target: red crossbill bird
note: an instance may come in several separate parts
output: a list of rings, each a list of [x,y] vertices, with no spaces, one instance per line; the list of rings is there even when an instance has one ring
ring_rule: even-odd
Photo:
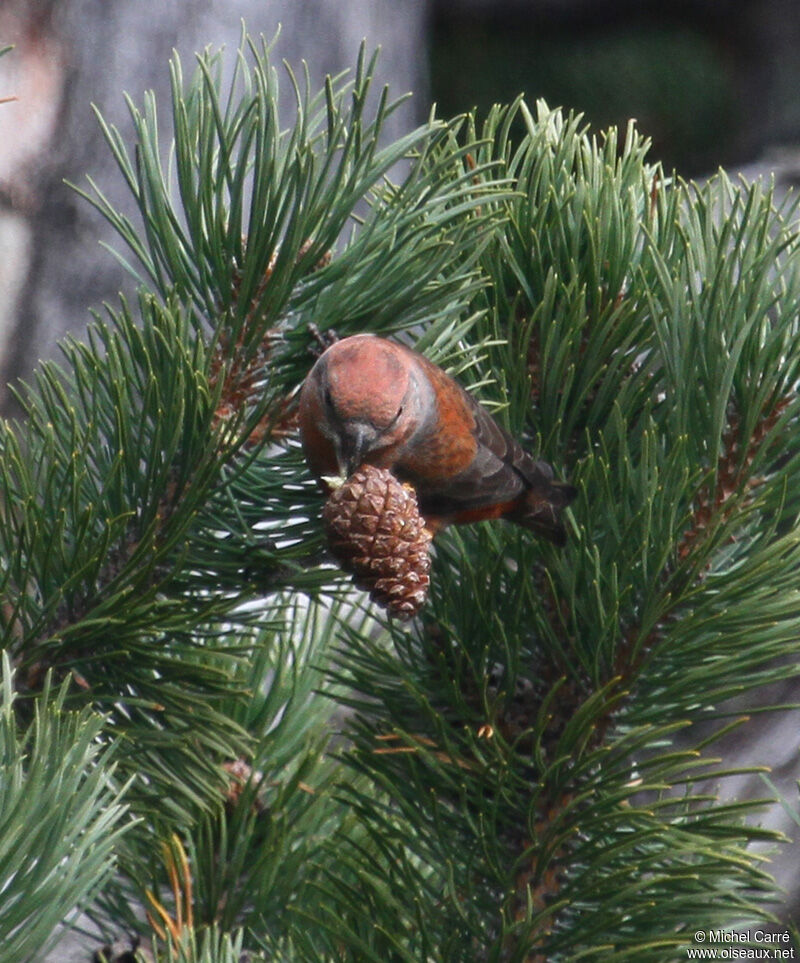
[[[432,533],[447,525],[503,517],[561,546],[567,536],[559,512],[575,498],[576,488],[555,480],[552,466],[526,452],[458,383],[425,357],[404,346],[366,333],[336,341],[317,360],[302,386],[299,405],[301,439],[309,466],[318,479],[336,475],[348,476],[365,463],[387,469],[416,490],[420,511]]]

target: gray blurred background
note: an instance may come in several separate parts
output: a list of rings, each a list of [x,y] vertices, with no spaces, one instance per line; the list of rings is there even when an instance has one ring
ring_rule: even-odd
[[[787,189],[800,173],[800,15],[798,0],[543,0],[162,0],[156,4],[125,0],[0,0],[0,44],[14,43],[16,50],[0,60],[0,96],[17,98],[0,106],[0,385],[29,374],[40,358],[57,356],[56,342],[68,331],[81,332],[90,309],[133,289],[120,267],[97,243],[115,240],[112,232],[88,204],[63,184],[65,179],[80,184],[89,173],[120,208],[132,208],[89,106],[94,102],[108,120],[131,132],[122,91],[141,104],[143,90],[153,89],[168,118],[168,60],[173,47],[181,53],[187,73],[195,51],[209,45],[236,48],[243,18],[251,32],[271,35],[283,24],[276,55],[296,64],[308,60],[313,82],[354,63],[361,37],[383,49],[378,77],[398,94],[412,89],[416,97],[393,117],[390,136],[424,118],[433,100],[444,115],[511,99],[518,93],[582,112],[593,126],[625,125],[632,116],[653,142],[653,155],[685,176],[700,178],[721,166],[753,176],[773,172],[781,189]],[[800,712],[788,711],[764,717],[727,741],[725,749],[730,764],[772,763],[774,781],[796,809],[799,771]],[[785,848],[772,865],[788,896],[780,915],[797,919],[800,906],[800,843]],[[720,787],[724,796],[765,796],[766,788],[760,778],[743,776]],[[800,830],[781,806],[766,812],[764,822],[800,840]],[[63,963],[89,959],[84,945],[64,945],[49,959]],[[799,697],[789,684],[769,696],[786,704]],[[13,413],[8,391],[1,388],[0,412]]]

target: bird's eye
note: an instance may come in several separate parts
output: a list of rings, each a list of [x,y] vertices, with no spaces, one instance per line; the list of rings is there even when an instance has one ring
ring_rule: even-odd
[[[395,419],[397,419],[402,415],[404,410],[404,406],[402,405],[401,404],[397,411],[395,417]]]
[[[333,407],[333,401],[330,389],[325,389],[324,399],[327,406],[332,409]]]

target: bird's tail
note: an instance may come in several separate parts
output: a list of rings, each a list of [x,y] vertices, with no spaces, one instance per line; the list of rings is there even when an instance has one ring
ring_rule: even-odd
[[[547,481],[535,486],[528,491],[524,500],[517,510],[507,517],[512,521],[534,532],[559,547],[566,544],[567,534],[560,516],[562,510],[574,500],[578,492],[574,486],[560,482]]]

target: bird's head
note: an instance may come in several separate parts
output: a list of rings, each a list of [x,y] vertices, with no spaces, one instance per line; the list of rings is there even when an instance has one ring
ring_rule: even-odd
[[[301,395],[301,424],[313,418],[317,430],[334,446],[339,472],[348,476],[364,463],[391,468],[398,447],[412,435],[419,425],[422,396],[427,386],[419,376],[413,355],[394,343],[371,335],[357,335],[334,343],[319,359],[306,380]]]

